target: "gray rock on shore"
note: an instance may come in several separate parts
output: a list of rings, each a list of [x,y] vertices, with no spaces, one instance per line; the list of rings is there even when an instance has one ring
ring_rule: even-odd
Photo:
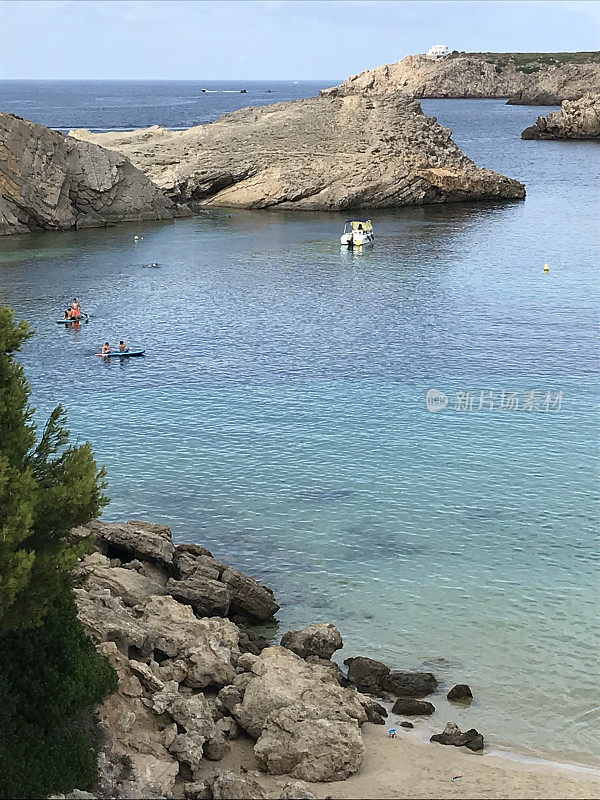
[[[364,657],[347,658],[344,662],[348,667],[348,680],[361,691],[383,695],[389,693],[404,697],[422,697],[432,693],[437,688],[438,682],[434,675],[428,672],[409,672],[398,670],[392,670],[386,665],[376,660]]]
[[[122,154],[73,138],[13,115],[0,113],[0,236],[37,230],[65,230],[73,228],[98,227],[125,221],[170,219],[180,213],[173,202]]]

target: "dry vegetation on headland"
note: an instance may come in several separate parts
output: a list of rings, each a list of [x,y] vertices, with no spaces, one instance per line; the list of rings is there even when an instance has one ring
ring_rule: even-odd
[[[350,77],[338,86],[323,90],[322,95],[342,96],[356,93],[364,95],[400,94],[414,98],[508,98],[508,104],[559,105],[564,100],[574,100],[589,92],[597,93],[600,89],[600,51],[592,53],[519,54],[515,53],[454,53],[435,59],[422,55],[410,55],[395,63],[381,66]]]
[[[119,689],[99,709],[105,738],[100,753],[101,781],[90,797],[282,798],[521,797],[587,797],[600,791],[600,779],[592,775],[578,775],[557,767],[520,764],[480,754],[484,738],[475,731],[460,736],[456,731],[437,738],[450,744],[465,742],[470,749],[420,743],[417,728],[399,728],[396,738],[389,738],[387,728],[397,725],[399,709],[425,702],[415,699],[434,692],[438,680],[430,673],[405,673],[368,658],[347,659],[347,674],[330,658],[343,644],[336,627],[324,623],[284,635],[278,647],[252,633],[252,622],[269,619],[279,609],[271,591],[250,577],[224,565],[198,544],[173,546],[168,527],[143,523],[111,524],[95,522],[72,533],[77,537],[93,534],[96,550],[77,567],[82,583],[76,591],[80,620],[119,674]],[[378,701],[383,697],[397,709],[390,714]]]

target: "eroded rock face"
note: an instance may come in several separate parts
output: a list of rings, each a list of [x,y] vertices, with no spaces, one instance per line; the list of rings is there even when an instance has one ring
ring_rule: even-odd
[[[588,94],[578,100],[572,101],[563,101],[561,111],[538,117],[536,124],[525,129],[520,136],[524,139],[600,139],[600,88],[598,94]]]
[[[325,624],[312,624],[300,631],[290,631],[284,634],[281,640],[281,645],[305,659],[309,656],[316,656],[323,659],[330,659],[334,652],[343,647],[342,637],[338,629],[330,623]]]
[[[488,53],[457,53],[433,60],[423,55],[410,55],[398,62],[367,70],[350,77],[338,86],[323,90],[320,95],[341,96],[352,94],[374,95],[399,93],[412,98],[509,98],[511,104],[558,104],[566,99],[577,99],[594,88],[600,88],[600,59],[582,64],[569,63],[551,64],[536,62],[533,56],[529,64],[523,65],[500,54]]]
[[[171,219],[178,212],[173,202],[123,155],[90,143],[80,141],[13,115],[0,113],[0,235],[47,229],[56,230],[103,226],[129,220]]]
[[[272,775],[288,774],[299,779],[313,781],[325,781],[344,780],[359,769],[364,759],[364,746],[358,724],[342,710],[307,708],[303,705],[294,705],[280,709],[269,716],[267,723],[254,749],[259,764]]]
[[[99,144],[122,153],[177,202],[200,206],[255,208],[275,207],[302,210],[337,210],[387,207],[484,199],[512,199],[525,197],[523,184],[476,166],[451,139],[451,132],[424,115],[418,103],[394,93],[367,97],[357,94],[311,98],[237,111],[209,124],[174,133],[158,127],[124,133],[95,134],[85,130],[70,131],[74,137]]]

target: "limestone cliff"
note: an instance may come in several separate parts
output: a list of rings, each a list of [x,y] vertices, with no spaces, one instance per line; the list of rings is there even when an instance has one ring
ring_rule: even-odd
[[[554,112],[547,115],[538,117],[536,124],[525,129],[521,135],[523,139],[600,139],[600,95],[589,94],[575,101],[563,101],[561,112]]]
[[[580,54],[529,54],[455,53],[435,60],[422,55],[411,55],[394,64],[384,65],[372,70],[366,70],[349,78],[338,86],[323,90],[320,94],[338,96],[359,93],[367,95],[376,94],[400,93],[413,98],[508,98],[510,104],[559,104],[565,99],[577,99],[587,92],[600,88],[600,53]]]
[[[198,205],[250,208],[276,207],[303,210],[335,210],[373,208],[482,199],[511,199],[524,197],[524,185],[474,164],[451,139],[451,131],[424,115],[418,103],[396,95],[364,96],[355,94],[344,97],[317,97],[237,111],[212,123],[174,132],[158,127],[124,133],[93,134],[84,130],[71,131],[70,135],[120,152],[177,202]]]
[[[0,114],[0,235],[47,229],[63,230],[72,228],[95,227],[128,220],[173,218],[176,206],[144,174],[134,167],[124,155],[106,150],[96,145],[79,141],[13,115]]]

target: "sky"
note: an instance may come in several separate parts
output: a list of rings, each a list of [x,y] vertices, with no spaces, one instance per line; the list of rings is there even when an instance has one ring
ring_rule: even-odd
[[[432,44],[443,43],[452,50],[479,51],[565,51],[592,50],[600,48],[600,1],[594,0],[373,0],[61,0],[0,0],[0,79],[296,79],[342,79],[361,70],[396,61],[410,53],[425,52]]]

